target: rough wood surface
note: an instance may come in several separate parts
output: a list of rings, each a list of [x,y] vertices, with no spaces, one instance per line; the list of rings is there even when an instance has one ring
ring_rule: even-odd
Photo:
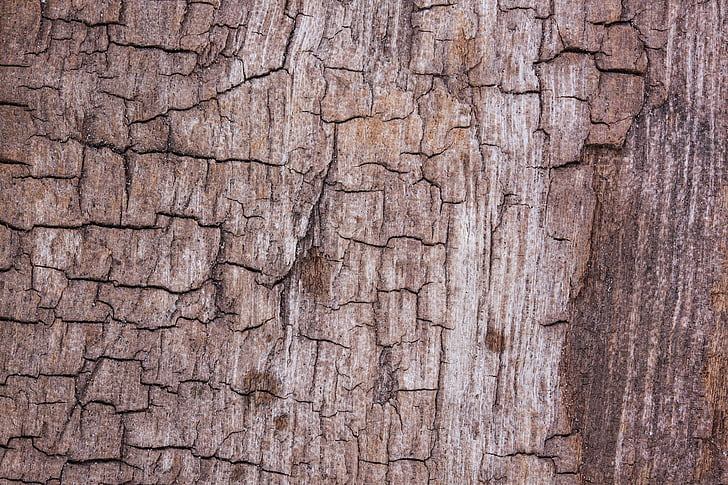
[[[461,0],[316,0],[2,0],[0,4],[0,474],[1,483],[292,483],[728,484],[728,101],[728,4],[723,0]]]

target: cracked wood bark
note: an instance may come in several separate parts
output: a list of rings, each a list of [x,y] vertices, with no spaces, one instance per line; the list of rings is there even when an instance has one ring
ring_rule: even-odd
[[[727,217],[726,5],[725,1],[621,0],[308,1],[4,0],[0,7],[0,478],[5,483],[635,483],[728,484]]]

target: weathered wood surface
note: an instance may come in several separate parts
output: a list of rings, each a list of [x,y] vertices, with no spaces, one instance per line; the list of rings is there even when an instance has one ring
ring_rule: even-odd
[[[0,6],[0,480],[4,483],[303,483],[728,484],[728,301],[727,38],[725,1],[630,0],[286,1],[3,0]]]

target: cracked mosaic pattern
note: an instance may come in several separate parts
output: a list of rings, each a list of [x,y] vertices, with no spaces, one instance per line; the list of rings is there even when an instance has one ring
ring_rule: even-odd
[[[629,0],[486,0],[482,1],[264,0],[13,0],[0,3],[0,380],[0,480],[7,483],[716,483],[728,481],[725,375],[728,359],[720,344],[726,307],[718,260],[724,238],[726,83],[719,64],[725,61],[725,3]],[[696,280],[689,269],[696,259],[707,268]]]

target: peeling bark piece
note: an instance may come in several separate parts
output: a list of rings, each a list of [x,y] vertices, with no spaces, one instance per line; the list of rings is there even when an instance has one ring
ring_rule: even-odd
[[[374,245],[380,245],[387,243],[382,234],[384,195],[380,192],[369,192],[353,193],[339,192],[323,201],[322,205],[326,211],[330,207],[339,207],[339,210],[333,213],[330,222],[337,235],[343,238]]]
[[[96,362],[90,375],[85,379],[84,388],[81,394],[81,402],[84,406],[90,402],[102,402],[113,405],[116,412],[139,411],[146,409],[149,404],[149,395],[148,386],[144,386],[141,382],[141,363],[137,361],[120,361],[103,358]]]
[[[20,244],[20,235],[18,231],[15,231],[5,226],[0,226],[0,272],[4,272],[10,269],[16,262],[19,258]]]
[[[11,165],[16,169],[14,175],[39,177],[50,176],[65,178],[76,177],[80,175],[83,158],[82,153],[83,147],[77,140],[70,140],[59,142],[37,134],[30,133],[26,130],[33,125],[31,110],[14,106],[0,106],[0,116],[4,121],[0,127],[0,132],[3,142],[0,146],[0,159],[4,165]]]
[[[29,324],[10,322],[5,322],[0,333],[3,337],[13,341],[12,345],[7,346],[7,353],[2,357],[3,370],[0,376],[0,380],[6,379],[10,374],[24,374],[36,376],[40,374],[55,375],[73,375],[78,373],[82,370],[84,363],[84,347],[91,342],[94,335],[93,327],[74,323],[67,323],[56,321],[51,325]],[[47,349],[43,356],[33,352],[33,346],[42,345]]]
[[[420,99],[420,110],[424,123],[422,139],[422,151],[429,156],[441,153],[449,148],[453,143],[458,129],[470,128],[471,116],[469,107],[459,102],[450,95],[442,86],[438,86],[425,96]]]
[[[35,225],[58,226],[76,226],[81,224],[83,220],[80,209],[79,194],[76,181],[69,179],[43,178],[14,178],[3,174],[0,178],[0,189],[5,195],[0,203],[0,212],[3,222],[12,227],[29,230]]]
[[[87,25],[108,24],[119,23],[122,4],[122,0],[104,0],[100,1],[92,0],[74,0],[70,1],[56,0],[48,0],[44,6],[44,15],[51,19],[74,20],[82,22]]]
[[[41,4],[33,0],[18,0],[11,2],[3,2],[0,8],[0,34],[4,41],[4,45],[2,57],[2,64],[11,65],[30,65],[30,60],[25,56],[37,52],[39,36],[41,27]]]
[[[392,291],[404,289],[417,294],[426,284],[441,282],[444,278],[443,269],[445,256],[443,246],[438,245],[432,246],[425,246],[419,241],[409,238],[396,238],[391,241],[382,256],[382,265],[380,271],[381,278],[379,290],[386,291]]]
[[[568,0],[555,0],[553,4],[554,27],[557,33],[555,37],[563,47],[558,51],[565,50],[572,50],[576,49],[590,52],[594,52],[598,50],[603,34],[604,26],[594,24],[586,22],[588,11],[585,2],[575,2]]]
[[[169,326],[175,323],[173,317],[176,313],[176,304],[179,296],[160,289],[150,288],[133,288],[115,287],[111,285],[101,285],[98,298],[112,309],[114,318],[124,323],[134,324],[141,328],[155,328]]]
[[[400,390],[411,391],[422,389],[430,390],[438,388],[438,378],[442,348],[442,327],[429,321],[419,319],[414,327],[410,329],[412,339],[405,338],[400,345],[394,348],[394,358],[401,363],[398,378]]]
[[[545,221],[545,227],[547,234],[551,239],[547,245],[548,250],[542,255],[538,265],[552,268],[551,274],[541,273],[537,275],[537,284],[551,284],[551,292],[539,301],[539,324],[550,327],[558,324],[554,322],[568,323],[569,313],[567,302],[581,290],[588,261],[585,255],[590,248],[590,235],[586,230],[588,223],[593,217],[596,200],[592,188],[593,170],[589,167],[581,164],[574,166],[566,166],[551,172]]]
[[[174,199],[177,193],[191,191],[200,185],[200,179],[206,171],[208,165],[195,160],[186,158],[168,157],[156,154],[148,154],[142,155],[130,154],[125,157],[124,174],[124,190],[126,197],[123,213],[122,224],[129,226],[154,227],[159,213],[173,214]],[[179,165],[183,165],[184,174],[180,174],[180,181],[177,180],[177,173],[183,171]],[[196,212],[184,215],[197,216]]]
[[[581,436],[575,434],[566,436],[556,435],[547,440],[545,444],[544,451],[545,455],[552,456],[557,473],[577,473],[579,464],[581,460]]]
[[[606,29],[602,42],[600,52],[596,54],[595,59],[600,70],[605,71],[617,71],[638,74],[643,74],[647,68],[647,55],[645,51],[644,45],[639,36],[639,31],[630,25],[619,24],[610,26]]]
[[[496,57],[500,62],[501,77],[500,86],[504,91],[518,93],[538,91],[538,80],[533,65],[538,57],[538,48],[541,37],[542,22],[534,17],[534,12],[529,9],[516,9],[503,13],[498,23],[500,27],[496,43]]]
[[[79,182],[81,196],[80,205],[83,216],[92,222],[107,225],[117,225],[121,224],[122,209],[125,202],[126,186],[126,175],[124,163],[124,158],[108,149],[96,150],[88,149],[85,154],[83,174]]]
[[[546,457],[541,457],[535,454],[525,452],[523,453],[515,453],[509,456],[500,456],[496,454],[487,454],[482,461],[479,479],[485,482],[497,482],[505,477],[518,483],[529,483],[541,476],[550,474],[552,469],[553,465],[550,459]],[[566,485],[557,478],[553,482],[559,485]],[[515,474],[510,470],[516,470]]]
[[[32,323],[37,321],[39,314],[38,306],[42,297],[36,293],[28,290],[33,287],[32,280],[33,275],[32,270],[27,264],[17,264],[18,268],[13,268],[0,273],[0,318],[12,321],[27,322]]]
[[[333,304],[340,305],[350,301],[374,302],[376,298],[376,289],[378,278],[377,272],[379,264],[379,248],[360,243],[345,241],[346,243],[340,267],[331,282]]]
[[[58,418],[69,416],[75,404],[75,380],[71,377],[40,375],[36,377],[9,376],[4,380],[5,384],[0,388],[4,397],[0,402],[3,412],[3,427],[0,436],[0,442],[4,445],[11,445],[15,438],[21,436],[30,436],[35,438],[33,443],[35,450],[49,455],[53,453],[46,447],[49,435],[54,438],[60,433],[64,426],[65,421]],[[48,370],[47,365],[43,370]]]
[[[349,191],[369,191],[382,190],[386,177],[411,173],[413,179],[419,175],[420,166],[419,159],[402,154],[418,152],[422,135],[422,122],[413,116],[403,120],[382,121],[376,118],[368,119],[356,119],[340,124],[337,136],[337,163],[331,167],[330,180],[340,185],[342,189]]]
[[[441,210],[442,204],[438,188],[424,181],[413,184],[400,180],[395,180],[388,183],[385,189],[383,200],[383,221],[380,232],[372,239],[381,245],[385,244],[390,237],[398,237],[404,235],[420,240],[427,245],[442,243],[446,240],[446,211]]]
[[[301,335],[313,340],[326,341],[348,348],[352,348],[352,342],[356,336],[356,328],[374,324],[374,313],[370,304],[360,303],[350,303],[334,311],[328,311],[321,309],[313,309],[309,310],[311,318],[301,324]]]
[[[539,64],[538,71],[542,84],[541,89],[550,92],[557,98],[566,97],[572,97],[584,101],[588,101],[598,89],[600,74],[591,55],[578,53],[571,53],[567,52],[548,62]]]
[[[126,482],[134,481],[134,467],[122,461],[111,461],[109,462],[73,463],[66,463],[63,469],[60,481],[62,483],[81,483],[88,482],[99,483]]]
[[[101,323],[107,320],[111,312],[110,308],[101,302],[97,302],[96,298],[99,292],[99,283],[93,281],[75,280],[71,280],[65,288],[57,306],[54,310],[54,314],[59,318],[65,321],[70,321],[94,323]]]
[[[203,54],[205,48],[209,47],[209,36],[215,13],[215,6],[211,4],[193,3],[188,6],[185,15],[184,23],[180,33],[180,48],[193,51]],[[209,63],[203,62],[204,66]]]
[[[454,203],[462,203],[466,198],[467,187],[466,175],[471,165],[476,163],[479,156],[475,140],[471,133],[462,130],[453,134],[453,145],[443,153],[428,158],[423,165],[423,175],[440,189],[440,195],[443,202]]]
[[[377,345],[389,346],[406,341],[411,341],[415,339],[417,320],[417,294],[407,290],[380,292],[375,307],[375,317],[377,324]]]
[[[150,396],[151,407],[149,412],[128,414],[124,416],[124,426],[129,430],[125,441],[128,445],[142,448],[147,447],[162,448],[169,447],[192,448],[197,434],[195,430],[197,423],[192,422],[191,403],[186,406],[182,403],[178,403],[175,396],[158,389],[152,389]]]
[[[543,91],[541,96],[543,112],[541,118],[541,128],[548,134],[550,166],[557,166],[579,160],[582,148],[589,133],[590,123],[589,101],[594,97],[598,87],[599,73],[591,56],[586,54],[564,53],[553,60],[540,65],[538,69]]]
[[[89,403],[84,408],[76,407],[70,417],[70,422],[76,425],[71,433],[65,432],[61,435],[61,440],[57,452],[63,452],[68,453],[69,459],[76,461],[99,460],[117,460],[121,458],[122,436],[124,429],[122,423],[122,415],[116,413],[112,406],[94,403]]]
[[[188,292],[178,295],[161,289],[118,287],[111,284],[102,284],[99,289],[98,296],[98,301],[104,304],[113,311],[113,317],[124,324],[132,324],[141,329],[152,329],[169,327],[177,325],[180,318],[197,319],[203,322],[211,321],[214,317],[216,312],[214,301],[216,291],[212,288],[213,284],[208,282],[200,290]]]
[[[198,355],[206,348],[208,330],[205,325],[195,321],[182,321],[182,325],[163,330],[157,338],[145,359],[145,372],[142,378],[144,382],[175,390],[183,382],[192,380],[199,376],[202,371],[208,369],[206,362],[207,356]],[[162,418],[154,417],[143,418],[157,420]],[[134,345],[138,343],[132,340],[130,344]],[[173,412],[171,409],[163,412]]]
[[[536,94],[526,94],[515,96],[504,93],[496,87],[491,88],[482,88],[474,95],[478,108],[478,125],[480,150],[492,149],[498,153],[502,153],[521,166],[536,166],[540,164],[543,155],[543,133],[539,132],[539,120],[541,116],[540,96]],[[516,137],[509,136],[516,127],[523,128],[522,136]],[[497,155],[490,155],[485,157],[493,161],[497,160]]]
[[[215,304],[216,308],[229,314],[233,323],[230,330],[239,331],[244,331],[251,328],[256,328],[275,320],[278,316],[280,304],[278,293],[256,282],[256,274],[246,269],[227,265],[222,268],[216,276],[222,283],[218,285]],[[245,304],[246,298],[254,294],[255,307]]]
[[[389,480],[396,483],[420,483],[428,481],[428,471],[424,462],[415,460],[398,460],[390,465],[389,476]]]
[[[180,49],[180,35],[187,8],[186,2],[178,0],[173,0],[163,3],[156,3],[148,5],[140,0],[125,0],[121,15],[123,23],[109,26],[109,35],[112,42],[123,45],[130,45],[144,47],[156,47],[168,50]]]
[[[262,76],[273,71],[284,67],[289,43],[293,34],[294,22],[291,16],[285,11],[288,4],[285,0],[277,0],[260,3],[256,2],[247,12],[247,26],[239,53],[243,61],[245,76],[249,78]],[[240,9],[240,4],[235,5],[233,1],[233,10]]]
[[[66,458],[62,456],[49,456],[34,448],[32,438],[19,438],[11,441],[6,449],[0,450],[0,474],[4,479],[25,482],[43,482],[60,478]]]
[[[462,62],[463,50],[468,38],[472,38],[477,23],[472,11],[463,8],[455,4],[441,4],[416,11],[411,14],[411,24],[415,31],[412,38],[412,53],[409,66],[412,71],[419,74],[451,74],[459,70]]]
[[[424,413],[416,412],[417,421],[408,420],[397,423],[397,417],[393,416],[393,422],[390,428],[390,434],[388,455],[393,461],[402,460],[410,460],[423,466],[425,461],[430,455],[432,435],[432,426],[434,422],[434,413]],[[396,401],[398,412],[402,412],[406,415],[419,408],[433,409],[437,391],[429,390],[401,391],[397,392]],[[421,470],[411,472],[419,474]]]
[[[499,0],[498,3],[499,8],[506,10],[519,9],[532,9],[535,11],[537,18],[544,18],[549,16],[551,12],[551,6],[549,0]]]
[[[138,122],[130,125],[130,144],[132,149],[139,152],[161,152],[167,148],[169,137],[169,126],[165,118],[156,118],[147,122]]]
[[[171,109],[188,109],[199,103],[202,92],[199,86],[199,81],[194,82],[189,77],[197,64],[197,56],[191,52],[166,51],[159,49],[144,49],[114,44],[110,44],[106,53],[106,75],[98,80],[100,90],[124,101],[124,108],[120,113],[132,123],[149,121]],[[136,76],[135,72],[145,72],[145,76]],[[159,141],[167,141],[165,136]],[[232,81],[237,80],[231,75]]]
[[[107,147],[112,147],[118,152],[124,151],[129,144],[126,114],[126,103],[124,99],[108,95],[94,94],[90,100],[90,106],[83,111],[80,127],[82,141],[90,146]]]
[[[621,0],[585,0],[586,16],[586,21],[595,24],[609,24],[621,20],[622,12],[622,4]]]
[[[480,6],[477,36],[468,46],[470,67],[468,73],[470,84],[477,86],[499,86],[503,91],[517,93],[538,91],[538,81],[532,64],[538,59],[542,33],[542,21],[536,19],[532,9],[518,8],[503,10],[494,2],[486,2]]]
[[[589,235],[584,229],[591,218],[595,200],[591,189],[593,172],[589,167],[581,166],[565,167],[561,170],[552,172],[549,188],[545,226],[549,236],[558,240],[567,240],[579,244],[588,244]]]
[[[628,118],[620,121],[614,122],[610,124],[592,124],[589,132],[588,143],[594,145],[600,146],[615,147],[617,148],[622,146],[625,140],[626,135],[632,125],[632,118]]]
[[[326,85],[326,94],[321,102],[321,109],[322,119],[328,122],[342,122],[352,118],[369,116],[371,112],[372,95],[370,86],[364,80],[363,74],[346,70],[337,70],[327,69],[325,73]]]
[[[414,112],[414,96],[411,92],[404,90],[392,85],[381,85],[375,84],[372,89],[373,93],[373,104],[372,113],[380,118],[384,121],[391,121],[397,118],[406,118]]]
[[[591,117],[592,125],[589,139],[589,143],[613,146],[621,146],[628,131],[631,126],[631,121],[642,109],[644,98],[644,79],[639,76],[628,74],[604,72],[600,78],[599,90],[591,105]]]
[[[642,108],[644,84],[643,78],[634,75],[617,73],[602,73],[599,84],[599,89],[597,95],[592,103],[592,112],[591,117],[593,123],[615,123],[635,116]]]
[[[110,280],[133,286],[158,286],[176,292],[182,292],[197,288],[210,276],[210,262],[214,260],[219,243],[219,231],[213,228],[202,228],[190,219],[172,219],[164,232],[157,230],[131,231],[93,231],[94,241],[90,240],[83,249],[91,249],[90,244],[111,244],[111,237],[121,238],[125,243],[117,248],[111,246],[112,259],[109,277]],[[184,241],[197,241],[194,246]],[[207,264],[199,263],[207,260]],[[202,255],[202,260],[197,259]]]

